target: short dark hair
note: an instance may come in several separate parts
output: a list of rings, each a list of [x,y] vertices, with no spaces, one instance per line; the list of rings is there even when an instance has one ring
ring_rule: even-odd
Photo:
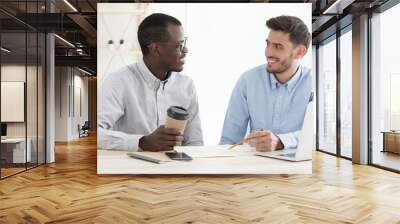
[[[291,16],[287,16],[283,15],[281,16],[275,17],[270,19],[266,21],[266,26],[270,29],[276,31],[281,31],[289,34],[289,38],[292,43],[296,45],[301,44],[305,46],[308,49],[310,43],[311,37],[311,35],[307,27],[302,20],[297,17]]]
[[[138,28],[138,39],[143,55],[147,55],[149,52],[147,46],[153,42],[165,42],[169,40],[169,35],[167,31],[167,28],[169,24],[181,26],[181,22],[177,19],[171,16],[165,14],[159,13],[154,13],[144,19],[140,24]]]

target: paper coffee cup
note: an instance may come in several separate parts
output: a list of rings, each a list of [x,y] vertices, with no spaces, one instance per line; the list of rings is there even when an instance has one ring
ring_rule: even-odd
[[[185,108],[177,106],[172,106],[168,108],[167,113],[166,121],[165,126],[167,128],[174,128],[180,130],[183,134],[186,124],[187,120],[189,116],[189,114]]]

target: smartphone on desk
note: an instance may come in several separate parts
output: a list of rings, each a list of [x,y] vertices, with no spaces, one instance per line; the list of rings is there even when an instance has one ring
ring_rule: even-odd
[[[170,159],[174,160],[185,161],[191,161],[193,158],[186,154],[187,153],[179,152],[167,152],[165,153]]]

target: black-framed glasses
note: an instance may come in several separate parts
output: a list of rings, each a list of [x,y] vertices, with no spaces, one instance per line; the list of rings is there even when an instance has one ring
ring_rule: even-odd
[[[180,45],[175,45],[175,47],[177,50],[178,48],[180,52],[184,52],[183,51],[185,47],[186,49],[187,37],[183,37],[185,38],[177,43],[178,44]],[[164,42],[159,43],[163,45],[167,45],[169,44]]]

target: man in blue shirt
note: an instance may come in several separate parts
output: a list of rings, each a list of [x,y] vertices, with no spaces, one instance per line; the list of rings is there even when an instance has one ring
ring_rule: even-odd
[[[312,84],[310,69],[300,65],[300,61],[306,53],[310,44],[311,36],[306,26],[301,19],[291,16],[278,16],[267,21],[266,25],[270,31],[266,40],[265,54],[267,63],[248,70],[241,76],[233,90],[225,118],[220,144],[233,144],[243,139],[249,126],[250,133],[246,138],[253,138],[247,142],[258,151],[270,151],[297,147],[298,140],[297,136],[302,127],[307,105],[312,99]]]

